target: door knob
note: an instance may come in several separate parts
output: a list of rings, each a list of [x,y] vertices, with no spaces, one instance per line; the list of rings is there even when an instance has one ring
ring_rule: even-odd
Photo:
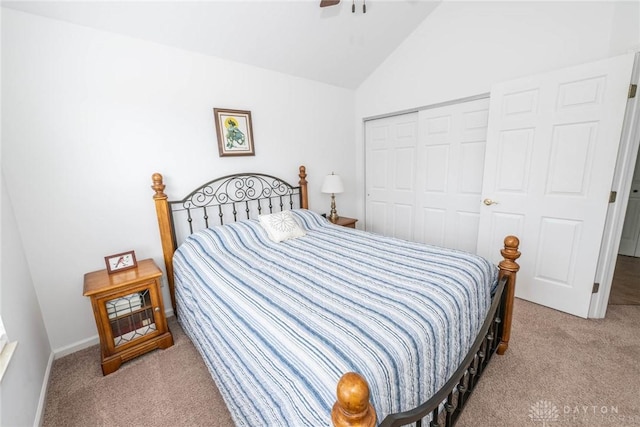
[[[484,199],[483,202],[486,206],[489,206],[494,204],[498,204],[499,203],[490,199]]]

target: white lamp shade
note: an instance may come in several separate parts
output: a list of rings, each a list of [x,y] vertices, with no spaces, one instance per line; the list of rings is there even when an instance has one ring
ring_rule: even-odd
[[[339,175],[331,174],[325,177],[321,189],[321,193],[332,193],[334,194],[341,193],[345,190],[341,179]]]

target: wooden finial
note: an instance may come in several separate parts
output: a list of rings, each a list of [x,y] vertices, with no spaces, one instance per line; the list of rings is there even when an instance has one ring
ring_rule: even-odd
[[[369,400],[370,396],[369,387],[366,381],[361,375],[354,372],[348,372],[342,376],[337,385],[337,400],[334,405],[332,411],[332,422],[335,427],[374,427],[376,420],[376,412]]]
[[[504,238],[504,249],[501,250],[501,253],[504,259],[499,265],[500,269],[509,271],[514,273],[519,271],[520,267],[515,261],[522,255],[519,251],[519,239],[516,237],[511,235]]]
[[[153,184],[151,187],[156,193],[153,197],[155,199],[163,198],[167,198],[167,197],[164,193],[165,186],[163,183],[163,179],[162,175],[158,173],[154,173],[152,176],[152,180]]]
[[[301,185],[304,181],[304,184],[306,184],[306,167],[303,165],[302,164],[299,168],[299,173],[300,181]]]

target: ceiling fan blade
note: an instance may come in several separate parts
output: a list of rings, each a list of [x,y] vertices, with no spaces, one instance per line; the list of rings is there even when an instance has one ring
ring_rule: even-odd
[[[321,0],[320,3],[320,7],[334,6],[340,3],[340,0]]]

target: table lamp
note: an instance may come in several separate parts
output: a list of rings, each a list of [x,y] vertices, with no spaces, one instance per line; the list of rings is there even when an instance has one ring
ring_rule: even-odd
[[[343,184],[340,177],[332,173],[324,178],[323,184],[321,188],[322,193],[331,193],[331,209],[329,217],[329,220],[334,223],[339,219],[336,209],[335,200],[335,194],[342,193],[344,190]]]

